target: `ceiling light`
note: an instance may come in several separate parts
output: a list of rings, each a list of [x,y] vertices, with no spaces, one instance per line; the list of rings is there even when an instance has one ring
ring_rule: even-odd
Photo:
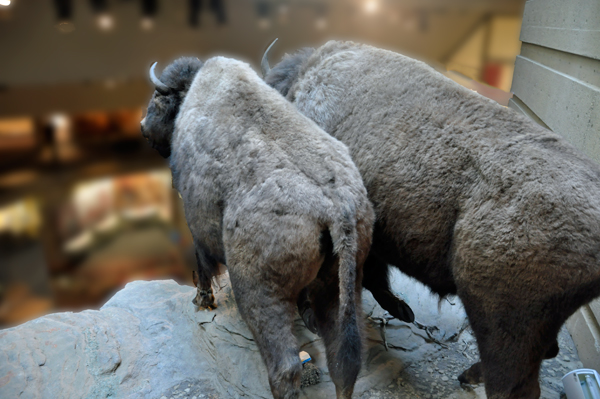
[[[262,30],[267,30],[271,27],[271,23],[269,19],[267,18],[260,18],[258,21],[258,27]]]
[[[147,17],[143,17],[140,22],[140,26],[142,30],[148,31],[154,28],[154,22],[153,18]]]
[[[379,4],[377,0],[367,0],[367,1],[364,6],[364,9],[367,14],[372,14],[376,13],[379,9]]]
[[[328,12],[328,8],[327,7],[323,5],[319,5],[315,10],[316,16],[314,25],[316,29],[321,31],[327,28],[328,23],[327,16]]]
[[[58,113],[56,114],[50,115],[49,120],[53,127],[57,129],[63,129],[68,127],[69,125],[69,119],[67,115]]]
[[[107,14],[103,13],[105,14],[100,14],[97,18],[97,24],[100,29],[105,31],[110,30],[114,27],[114,18],[109,14]]]
[[[0,0],[0,6],[8,6],[12,3],[11,2],[10,0]]]
[[[324,17],[318,17],[315,21],[315,28],[318,30],[323,30],[327,28],[327,19]]]

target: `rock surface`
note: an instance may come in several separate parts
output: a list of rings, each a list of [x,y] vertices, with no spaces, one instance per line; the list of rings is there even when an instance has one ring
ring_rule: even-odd
[[[248,329],[238,314],[227,276],[219,278],[220,287],[215,294],[218,307],[215,311],[197,311],[191,302],[196,290],[171,281],[133,282],[120,291],[98,311],[52,314],[0,332],[0,398],[149,398],[163,399],[180,398],[271,398],[265,367]],[[381,325],[387,317],[368,292],[364,292],[364,309],[367,320],[364,362],[355,391],[356,398],[484,398],[483,386],[463,390],[455,377],[477,359],[475,341],[469,332],[462,306],[457,302],[444,300],[439,303],[426,288],[399,274],[394,274],[393,283],[398,292],[401,287],[421,324],[421,328],[394,320],[387,321],[385,337],[388,351],[383,344]],[[335,389],[328,375],[321,340],[306,329],[298,317],[295,330],[301,349],[311,354],[314,363],[322,372],[320,383],[303,389],[303,397],[314,399],[335,397]],[[557,359],[545,363],[542,377],[544,397],[557,398],[561,389],[560,378],[567,371],[580,366],[571,338],[563,331],[560,338],[561,352]]]

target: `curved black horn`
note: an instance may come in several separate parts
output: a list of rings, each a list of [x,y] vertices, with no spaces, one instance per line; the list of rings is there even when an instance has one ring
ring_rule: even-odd
[[[173,89],[168,86],[162,82],[157,77],[155,73],[155,70],[157,63],[156,61],[151,67],[149,73],[150,79],[153,84],[158,92],[165,95],[171,93]]]
[[[276,42],[277,42],[278,38],[277,38],[273,40],[273,41],[266,50],[261,61],[261,67],[263,78],[265,78],[268,73],[269,73],[270,69],[268,58],[268,54],[271,49]]]

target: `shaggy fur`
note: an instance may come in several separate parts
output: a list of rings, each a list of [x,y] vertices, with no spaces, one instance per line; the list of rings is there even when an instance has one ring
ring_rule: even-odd
[[[395,53],[352,43],[330,42],[315,51],[295,60],[300,63],[295,68],[284,62],[285,69],[295,71],[293,80],[286,79],[276,65],[265,80],[280,90],[303,113],[349,147],[353,159],[359,169],[377,215],[372,249],[364,268],[364,285],[392,315],[396,307],[389,296],[388,263],[422,282],[438,295],[459,294],[479,344],[481,362],[460,378],[472,381],[484,378],[488,398],[539,398],[538,374],[542,359],[557,354],[556,336],[563,322],[577,309],[600,294],[600,167],[559,137],[521,115],[452,82],[423,63]]]
[[[220,57],[208,60],[198,71],[190,86],[185,84],[178,85],[188,93],[171,94],[176,100],[154,93],[143,128],[147,138],[170,144],[170,160],[174,186],[182,195],[187,222],[195,242],[198,264],[198,302],[200,306],[213,307],[211,280],[220,262],[227,265],[239,311],[251,330],[267,367],[272,392],[275,398],[296,398],[299,394],[301,368],[298,345],[292,331],[296,305],[301,293],[312,305],[316,326],[326,345],[329,371],[336,386],[338,398],[350,398],[361,365],[360,310],[362,267],[370,247],[374,214],[358,171],[344,145],[320,129],[314,122],[302,115],[276,91],[264,83],[247,64]],[[197,66],[195,62],[187,68],[184,60],[167,68],[162,79],[170,83],[170,77],[191,81],[191,73],[175,73],[176,69],[190,71]],[[185,98],[176,109],[171,109],[178,98]],[[174,122],[169,119],[176,114],[173,131],[165,135]]]
[[[162,157],[169,158],[171,151],[171,138],[174,127],[175,119],[180,106],[188,91],[194,77],[198,71],[202,66],[202,62],[196,58],[186,57],[182,57],[171,64],[164,70],[161,76],[161,81],[174,90],[170,95],[162,95],[157,92],[154,93],[153,98],[148,107],[147,114],[142,123],[142,134],[149,142],[151,146],[159,152]],[[144,128],[145,125],[154,127],[150,136]]]

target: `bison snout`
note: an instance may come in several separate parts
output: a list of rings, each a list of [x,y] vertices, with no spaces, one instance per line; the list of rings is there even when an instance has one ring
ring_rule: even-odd
[[[140,129],[143,137],[148,141],[149,139],[145,126],[145,119],[147,118],[144,118],[140,123]]]

